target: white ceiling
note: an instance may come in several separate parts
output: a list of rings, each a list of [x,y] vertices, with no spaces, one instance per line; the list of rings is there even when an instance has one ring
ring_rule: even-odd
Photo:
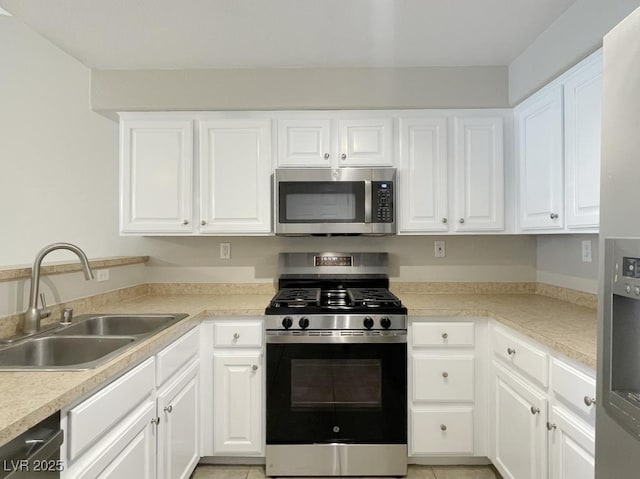
[[[265,67],[449,66],[507,65],[576,0],[0,0],[2,7],[88,66],[103,69],[151,69]]]

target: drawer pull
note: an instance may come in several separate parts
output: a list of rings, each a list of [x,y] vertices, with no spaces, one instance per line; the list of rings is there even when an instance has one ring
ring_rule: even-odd
[[[556,429],[556,424],[553,424],[547,421],[546,426],[549,431]]]
[[[532,415],[536,415],[536,414],[540,413],[540,409],[534,406],[531,406],[530,409]]]
[[[443,432],[447,430],[447,426],[443,424],[441,424],[440,427],[441,431],[443,431]]]
[[[512,348],[508,347],[510,348],[507,348],[507,352],[509,356],[511,356],[515,354],[516,352],[516,350]]]
[[[448,378],[448,372],[444,371],[443,373],[442,371],[442,377],[444,378]]]
[[[253,371],[257,371],[258,369],[258,365],[254,365],[256,364],[252,365],[252,369]]]
[[[240,336],[239,333],[235,332],[233,336],[234,340],[238,340]]]
[[[586,406],[592,406],[595,402],[596,401],[595,397],[584,396],[584,402]]]
[[[172,409],[172,405],[167,405],[169,406],[164,407],[164,411],[168,413],[171,413],[173,408]]]
[[[446,340],[448,337],[448,333],[444,332],[446,333],[442,333],[442,338]]]

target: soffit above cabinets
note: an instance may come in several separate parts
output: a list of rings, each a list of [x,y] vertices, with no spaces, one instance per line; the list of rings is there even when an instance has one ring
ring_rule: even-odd
[[[507,65],[576,0],[403,0],[314,0],[246,0],[241,2],[228,0],[140,0],[136,1],[118,0],[88,2],[83,0],[0,0],[1,7],[88,66],[97,69],[261,68],[459,66]]]

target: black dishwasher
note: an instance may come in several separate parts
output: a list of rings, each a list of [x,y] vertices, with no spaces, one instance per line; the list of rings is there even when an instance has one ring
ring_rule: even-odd
[[[60,428],[60,415],[59,411],[1,447],[0,448],[0,479],[48,479],[59,478],[62,465],[60,458],[60,450],[63,440],[63,432]]]

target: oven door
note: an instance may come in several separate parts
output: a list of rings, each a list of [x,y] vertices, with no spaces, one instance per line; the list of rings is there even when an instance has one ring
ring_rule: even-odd
[[[360,343],[285,343],[267,344],[267,444],[406,444],[407,440],[407,354],[406,343]]]

